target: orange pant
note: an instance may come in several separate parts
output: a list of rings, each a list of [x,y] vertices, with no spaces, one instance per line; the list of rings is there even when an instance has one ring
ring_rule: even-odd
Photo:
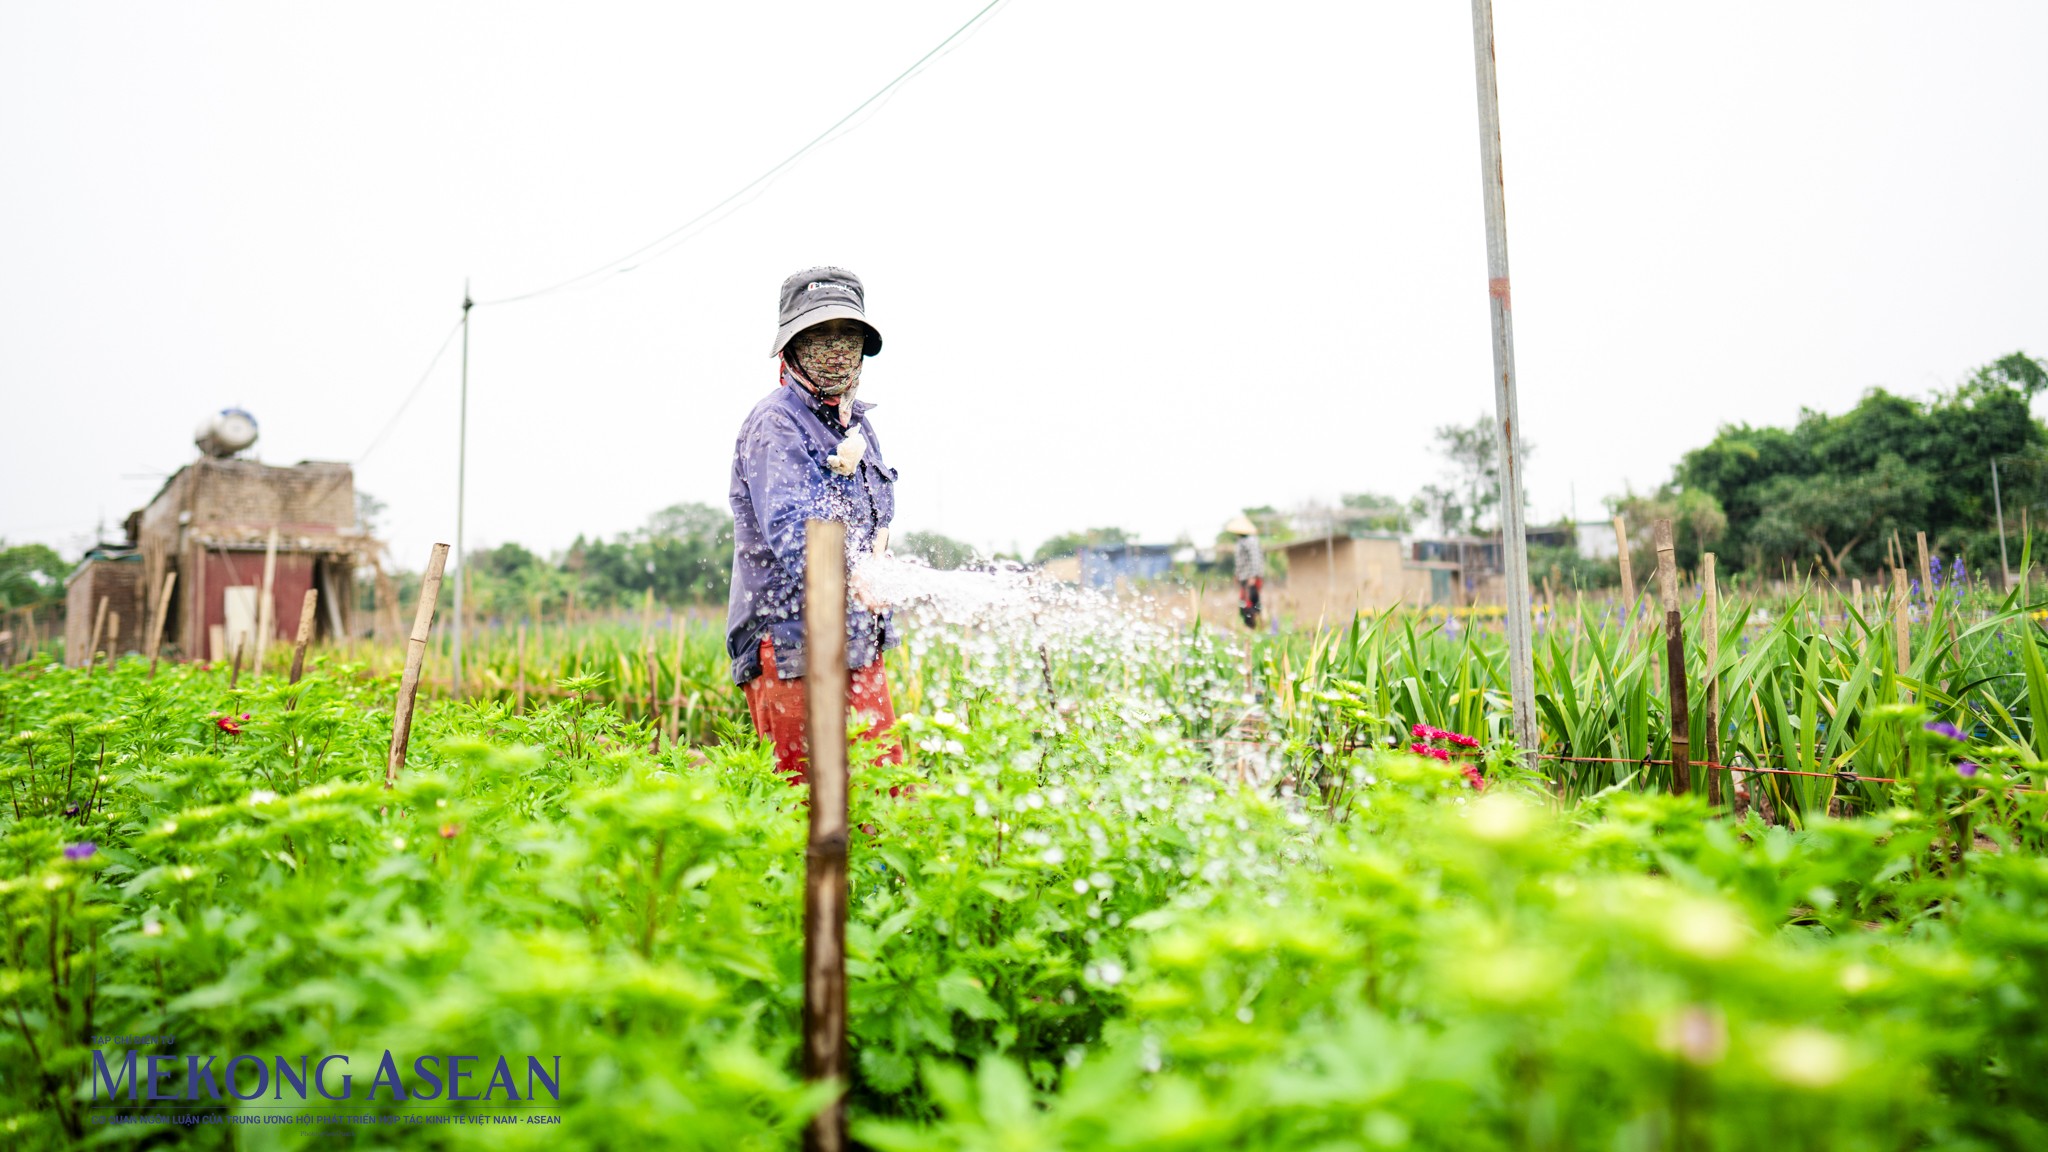
[[[775,747],[777,768],[794,785],[804,783],[808,764],[806,730],[807,701],[804,679],[781,679],[776,670],[772,640],[764,635],[759,643],[762,674],[742,687],[756,732],[769,738]],[[849,707],[870,721],[865,739],[884,739],[896,720],[881,657],[851,674]],[[893,764],[903,761],[902,747],[891,738],[878,762]]]

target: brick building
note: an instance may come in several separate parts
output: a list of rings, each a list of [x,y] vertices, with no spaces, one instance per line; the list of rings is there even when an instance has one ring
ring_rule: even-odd
[[[90,653],[106,652],[115,656],[140,649],[146,644],[147,616],[142,588],[142,557],[132,548],[102,545],[89,550],[65,581],[66,591],[64,652],[69,666],[84,667]],[[104,622],[98,619],[99,605],[104,599],[108,610]],[[103,625],[97,646],[92,642],[95,623]]]
[[[163,635],[168,654],[180,659],[228,660],[238,640],[253,646],[266,551],[273,530],[278,535],[270,617],[272,642],[292,639],[305,591],[319,590],[316,635],[335,638],[352,632],[353,570],[367,558],[372,542],[357,526],[352,469],[346,463],[302,462],[293,466],[272,466],[250,459],[202,457],[176,472],[147,506],[131,514],[126,523],[146,609],[153,609],[167,571],[178,573]]]

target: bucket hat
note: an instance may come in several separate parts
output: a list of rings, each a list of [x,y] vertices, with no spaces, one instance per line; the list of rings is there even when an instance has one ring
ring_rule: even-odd
[[[770,356],[779,355],[798,332],[833,319],[850,319],[858,322],[867,330],[862,352],[869,357],[877,355],[882,347],[882,336],[864,314],[864,288],[859,278],[848,270],[823,265],[804,270],[787,277],[781,287],[778,327]]]

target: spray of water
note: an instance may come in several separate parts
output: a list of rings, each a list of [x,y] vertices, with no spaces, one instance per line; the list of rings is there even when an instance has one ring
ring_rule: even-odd
[[[1258,717],[1241,642],[1226,632],[1198,626],[1177,597],[1119,596],[1050,578],[1040,570],[1002,563],[969,570],[938,570],[914,559],[870,555],[857,566],[853,580],[868,600],[892,607],[905,632],[908,658],[930,674],[926,705],[935,709],[962,709],[983,693],[1049,713],[1048,724],[1108,739],[1182,740],[1214,763],[1227,760],[1248,778],[1264,778],[1274,767],[1268,755],[1239,739]]]

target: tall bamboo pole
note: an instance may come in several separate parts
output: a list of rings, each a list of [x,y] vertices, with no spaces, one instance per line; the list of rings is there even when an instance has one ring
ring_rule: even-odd
[[[1703,729],[1709,804],[1718,807],[1723,801],[1724,772],[1719,766],[1721,762],[1720,748],[1719,637],[1717,559],[1715,553],[1703,553],[1701,570],[1702,598],[1701,635],[1704,667],[1705,711]],[[1732,801],[1733,786],[1732,777],[1728,779],[1728,799]]]
[[[1679,608],[1672,524],[1668,518],[1654,521],[1653,534],[1665,622],[1666,658],[1669,692],[1669,723],[1674,792],[1685,794],[1691,790],[1691,775],[1689,756],[1689,718],[1682,620]]]
[[[1632,569],[1632,559],[1624,517],[1617,515],[1612,518],[1618,551],[1618,568],[1621,587],[1622,605],[1621,615],[1623,624],[1627,626],[1632,620],[1636,593]]]
[[[288,683],[295,685],[300,679],[303,673],[306,650],[312,636],[316,617],[318,594],[316,589],[310,588],[304,593],[295,640],[293,657],[288,676]]]
[[[159,595],[150,630],[148,651],[150,661],[148,678],[153,679],[158,663],[164,629],[177,575],[175,570],[166,571]]]
[[[809,825],[804,926],[804,1070],[807,1081],[832,1083],[841,1091],[816,1115],[806,1131],[804,1145],[811,1152],[840,1152],[848,1146],[843,1094],[846,1077],[846,1000],[844,947],[847,891],[848,822],[846,740],[849,686],[846,665],[846,552],[844,523],[813,519],[806,525],[805,604]]]
[[[257,610],[256,633],[252,666],[252,675],[260,679],[265,655],[275,624],[274,597],[276,558],[279,536],[277,528],[273,525],[268,536]]]
[[[407,643],[405,662],[394,711],[394,726],[387,762],[386,788],[392,788],[405,764],[416,696],[431,626],[450,546],[445,543],[435,543],[432,549],[429,562],[423,576],[415,618]]]
[[[1523,453],[1516,388],[1497,78],[1491,0],[1472,0],[1475,63],[1492,335],[1493,371],[1505,587],[1505,623],[1513,735],[1518,749],[1533,764],[1538,752],[1531,631],[1531,599],[1522,483]]]
[[[1921,579],[1922,595],[1928,604],[1931,620],[1935,594],[1935,589],[1932,566],[1925,531],[1918,531],[1916,537]]]
[[[97,659],[98,650],[109,609],[110,599],[106,596],[100,596],[95,613],[95,619],[88,645],[84,654],[85,660],[84,666],[88,677],[92,675]]]
[[[1904,567],[1893,568],[1893,581],[1894,601],[1893,606],[1895,675],[1902,680],[1909,673],[1911,666],[1910,643],[1910,602],[1908,581]],[[1901,703],[1910,701],[1910,691],[1901,682],[1900,687]]]

